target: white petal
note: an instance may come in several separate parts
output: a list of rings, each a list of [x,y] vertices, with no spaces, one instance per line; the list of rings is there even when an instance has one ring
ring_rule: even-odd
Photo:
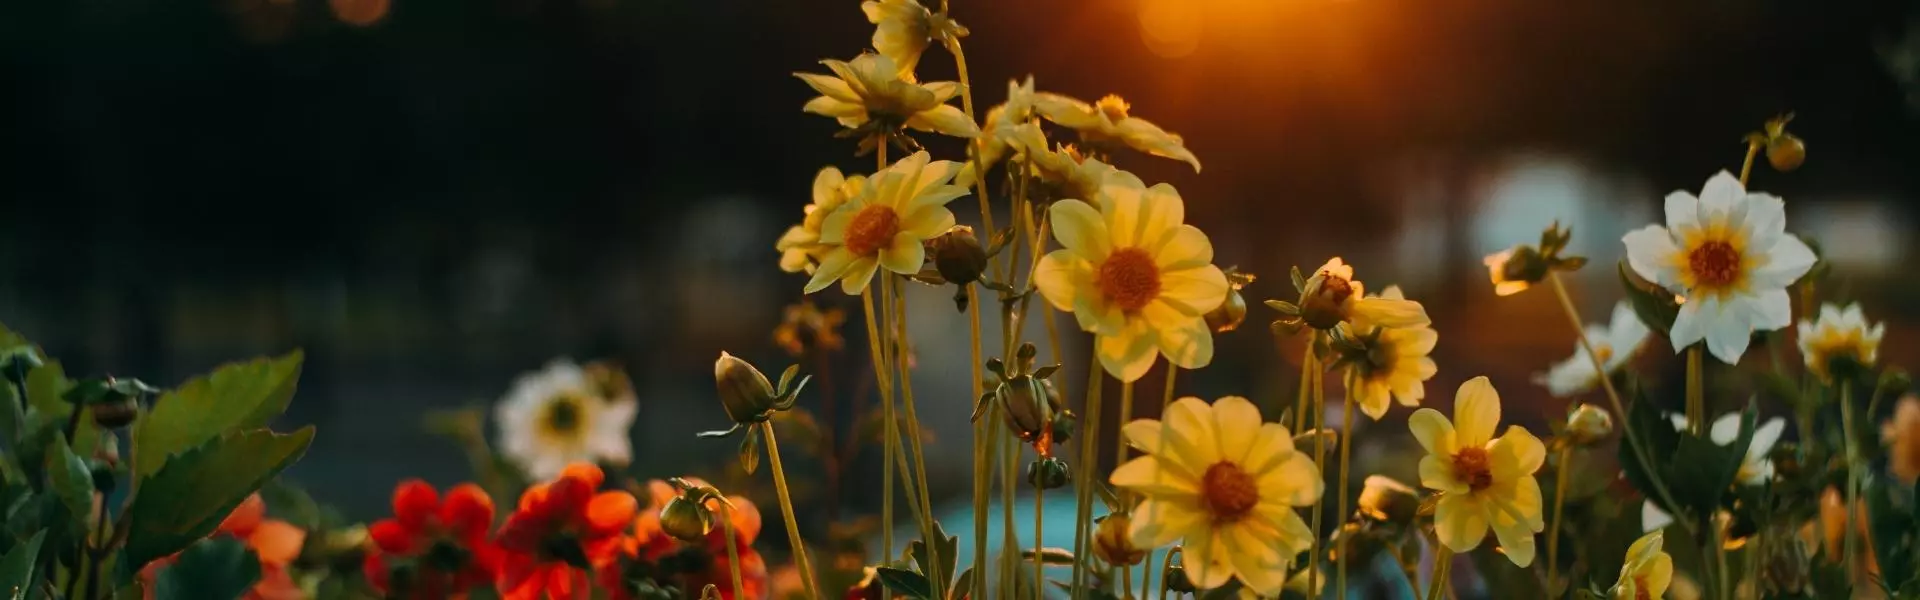
[[[1725,213],[1731,210],[1746,197],[1746,191],[1737,178],[1727,171],[1723,170],[1717,173],[1706,182],[1700,196],[1701,212],[1709,214]]]
[[[1678,274],[1670,262],[1671,257],[1679,251],[1668,228],[1657,225],[1649,225],[1625,234],[1622,239],[1626,248],[1629,265],[1639,276],[1671,290],[1680,285]]]
[[[1674,230],[1690,230],[1698,227],[1699,199],[1686,191],[1673,191],[1664,198],[1664,211],[1666,219],[1666,226]]]
[[[1710,306],[1702,306],[1703,316],[1708,317],[1706,335],[1708,351],[1716,358],[1728,364],[1737,364],[1750,343],[1750,337],[1753,330],[1750,320],[1753,309],[1749,300],[1735,296]]]
[[[1775,417],[1756,427],[1749,447],[1746,454],[1749,458],[1757,460],[1766,457],[1777,443],[1784,432],[1785,422],[1781,417]]]
[[[1756,330],[1769,331],[1784,328],[1791,324],[1791,304],[1788,292],[1784,289],[1770,289],[1761,292],[1747,301],[1755,319],[1751,326]]]
[[[1680,306],[1670,332],[1670,342],[1676,353],[1682,352],[1688,347],[1705,339],[1712,316],[1708,311],[1711,304],[1713,312],[1718,310],[1718,300],[1711,297],[1705,297],[1692,300]]]
[[[1781,235],[1766,254],[1767,262],[1751,272],[1751,285],[1759,289],[1782,288],[1791,285],[1810,270],[1816,261],[1816,257],[1805,243],[1794,235]]]
[[[1644,502],[1642,512],[1643,532],[1649,532],[1663,528],[1672,523],[1673,519],[1670,515],[1659,508],[1650,498]]]

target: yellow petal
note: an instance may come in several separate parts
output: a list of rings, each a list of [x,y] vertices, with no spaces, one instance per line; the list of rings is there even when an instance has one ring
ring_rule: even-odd
[[[1495,481],[1512,481],[1535,474],[1544,463],[1545,451],[1543,443],[1521,426],[1514,425],[1509,427],[1503,436],[1497,440],[1488,448],[1491,468]]]
[[[1142,456],[1129,461],[1110,474],[1109,481],[1112,485],[1132,490],[1151,498],[1163,498],[1172,497],[1188,501],[1197,501],[1199,489],[1197,479],[1177,468],[1168,468],[1167,462],[1154,456]]]
[[[1181,461],[1198,475],[1206,468],[1222,460],[1215,440],[1218,434],[1215,428],[1210,405],[1196,397],[1183,397],[1166,408],[1163,423],[1163,439],[1179,452]]]
[[[1207,527],[1207,516],[1195,506],[1175,501],[1161,500],[1149,498],[1136,505],[1130,517],[1129,536],[1134,546],[1141,548],[1157,548],[1169,545],[1198,531],[1204,531]]]
[[[880,250],[878,260],[887,270],[901,274],[912,274],[920,272],[925,260],[925,249],[920,239],[910,232],[902,231],[895,234],[888,247]]]
[[[1063,126],[1074,129],[1085,129],[1097,126],[1100,123],[1096,113],[1090,105],[1076,99],[1053,93],[1042,92],[1034,94],[1034,110],[1045,118]]]
[[[1319,470],[1308,456],[1302,453],[1295,452],[1290,454],[1276,466],[1260,474],[1257,482],[1262,500],[1269,499],[1290,506],[1309,506],[1323,498],[1325,485]]]
[[[1536,480],[1527,476],[1513,485],[1510,493],[1483,501],[1483,506],[1493,507],[1488,512],[1490,523],[1507,557],[1518,566],[1525,567],[1530,565],[1535,555],[1535,544],[1534,533],[1545,528],[1540,519],[1542,508],[1540,491]]]
[[[1120,134],[1129,146],[1152,155],[1184,161],[1191,165],[1197,174],[1202,168],[1196,156],[1184,146],[1180,138],[1143,119],[1130,117],[1117,123]]]
[[[1499,396],[1486,376],[1478,376],[1461,385],[1456,394],[1453,424],[1456,430],[1456,443],[1462,447],[1483,447],[1491,440],[1500,420]]]
[[[1314,536],[1312,531],[1293,508],[1273,503],[1261,502],[1255,509],[1255,515],[1274,527],[1277,531],[1281,547],[1295,555],[1310,549]]]
[[[1105,222],[1111,244],[1115,247],[1133,247],[1140,246],[1139,240],[1140,224],[1144,211],[1146,190],[1123,186],[1105,186],[1101,188],[1098,206]]]
[[[1157,265],[1164,272],[1197,268],[1211,264],[1213,260],[1213,248],[1208,237],[1196,227],[1184,224],[1175,228],[1159,247],[1154,250]]]
[[[846,179],[840,170],[832,166],[827,166],[818,171],[812,185],[812,202],[817,205],[830,203],[846,183]]]
[[[846,81],[836,77],[812,73],[795,73],[793,74],[823,96],[851,104],[860,104],[862,99],[851,89]]]
[[[1043,297],[1057,310],[1074,311],[1078,294],[1091,293],[1093,282],[1089,265],[1070,250],[1057,250],[1044,255],[1034,273],[1034,282]]]
[[[958,95],[963,89],[958,82],[950,81],[936,81],[922,84],[922,86],[933,93],[937,101],[944,103],[950,99]]]
[[[1049,217],[1055,238],[1067,249],[1090,261],[1101,261],[1107,258],[1111,248],[1108,232],[1099,212],[1091,206],[1078,200],[1069,199],[1055,202],[1049,210]]]
[[[1470,494],[1446,494],[1441,497],[1435,508],[1435,522],[1436,534],[1440,542],[1456,553],[1470,552],[1479,546],[1489,528],[1484,510],[1478,501]]]
[[[1671,557],[1663,552],[1654,557],[1644,572],[1642,579],[1651,598],[1663,598],[1672,583],[1674,567]]]
[[[1409,418],[1409,427],[1421,446],[1431,455],[1452,456],[1457,450],[1456,434],[1453,425],[1439,412],[1430,408],[1423,408],[1414,412]]]
[[[865,107],[861,104],[843,101],[829,96],[820,96],[812,99],[803,105],[803,112],[838,118],[852,118],[864,121],[867,114]]]
[[[1354,393],[1358,396],[1357,401],[1362,413],[1376,421],[1383,417],[1391,405],[1392,399],[1391,389],[1387,382],[1379,378],[1370,378],[1365,380],[1358,390],[1350,390],[1349,393]]]
[[[902,224],[904,230],[919,240],[931,239],[945,233],[954,226],[956,222],[953,213],[943,206],[934,205],[921,208],[911,214]]]
[[[1469,492],[1470,488],[1468,484],[1458,479],[1453,469],[1450,456],[1434,455],[1430,454],[1422,457],[1418,465],[1418,469],[1422,485],[1430,489],[1451,493],[1462,494]]]
[[[1415,327],[1432,323],[1423,306],[1417,302],[1408,300],[1396,300],[1380,297],[1367,297],[1353,302],[1353,320],[1369,325],[1394,328]]]
[[[1190,580],[1199,589],[1208,589],[1223,586],[1234,574],[1233,566],[1227,561],[1230,553],[1216,531],[1211,528],[1201,528],[1185,537],[1183,552],[1183,565]]]
[[[1284,425],[1273,423],[1262,423],[1254,442],[1246,448],[1243,455],[1236,458],[1247,472],[1258,475],[1281,467],[1283,462],[1296,454],[1291,434]]]
[[[854,259],[853,255],[843,247],[835,246],[824,254],[811,279],[805,287],[805,292],[809,294],[817,292],[825,288],[843,276]]]
[[[857,257],[848,267],[841,280],[843,292],[849,295],[859,295],[865,291],[879,266],[878,261],[871,257]]]
[[[1201,316],[1225,303],[1228,290],[1228,284],[1222,271],[1214,265],[1208,264],[1198,268],[1161,272],[1161,291],[1155,302],[1165,302],[1187,316]]]
[[[1286,572],[1291,553],[1284,556],[1275,545],[1275,540],[1267,539],[1247,523],[1223,528],[1221,537],[1227,550],[1227,557],[1237,575],[1243,584],[1262,594],[1278,595],[1287,580]]]
[[[1150,331],[1142,324],[1133,324],[1116,304],[1110,302],[1093,287],[1093,281],[1096,277],[1089,265],[1086,277],[1087,285],[1081,288],[1075,299],[1073,310],[1076,318],[1082,329],[1099,335],[1107,335],[1118,334],[1130,328],[1141,330],[1137,335],[1150,337]]]
[[[1157,355],[1153,335],[1142,327],[1129,326],[1114,333],[1096,335],[1096,353],[1104,369],[1110,374],[1124,382],[1136,381],[1150,369]]]
[[[1192,317],[1179,327],[1158,329],[1152,337],[1156,338],[1159,350],[1173,364],[1185,369],[1193,370],[1207,366],[1213,357],[1214,349],[1211,330],[1201,317]]]
[[[915,113],[904,123],[907,127],[918,130],[938,133],[963,138],[972,138],[980,136],[980,130],[959,108],[945,104],[940,104],[934,108]]]
[[[1247,453],[1257,442],[1262,430],[1262,422],[1259,409],[1244,397],[1228,396],[1217,399],[1210,407],[1216,436],[1217,451],[1223,459],[1240,465],[1244,468],[1247,462]]]

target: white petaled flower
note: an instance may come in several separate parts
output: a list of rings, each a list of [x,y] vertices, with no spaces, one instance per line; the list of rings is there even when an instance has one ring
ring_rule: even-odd
[[[637,403],[629,394],[611,398],[602,396],[603,391],[580,366],[566,359],[556,359],[539,371],[522,374],[495,407],[494,416],[498,428],[501,451],[534,480],[543,480],[558,476],[567,465],[574,462],[593,462],[624,465],[632,459],[629,432],[637,412]]]
[[[1622,301],[1614,307],[1609,324],[1588,324],[1584,330],[1587,339],[1609,375],[1624,367],[1640,349],[1650,332],[1634,311],[1630,303]],[[1546,373],[1536,374],[1534,382],[1546,386],[1555,397],[1568,397],[1589,391],[1600,383],[1601,373],[1595,369],[1593,361],[1585,348],[1576,343],[1574,356],[1552,366]]]
[[[1747,349],[1752,332],[1785,328],[1791,321],[1789,296],[1785,289],[1807,272],[1817,259],[1799,238],[1785,233],[1784,202],[1769,194],[1747,192],[1735,177],[1722,171],[1707,181],[1699,197],[1683,191],[1672,192],[1665,199],[1666,226],[1651,225],[1624,235],[1629,265],[1637,274],[1684,298],[1670,333],[1672,346],[1679,351],[1704,340],[1709,351],[1724,363],[1736,364]]]
[[[1362,412],[1375,420],[1382,418],[1394,399],[1404,406],[1418,406],[1425,396],[1424,382],[1437,374],[1437,365],[1430,355],[1437,343],[1438,333],[1425,323],[1403,327],[1376,327],[1357,320],[1355,327],[1369,333],[1377,331],[1377,336],[1370,345],[1364,362],[1355,362],[1353,367],[1358,384],[1353,392]],[[1389,300],[1406,300],[1398,286],[1388,286],[1378,297]]]
[[[835,167],[829,166],[818,172],[812,186],[812,203],[804,208],[804,217],[802,223],[791,227],[776,241],[776,250],[781,252],[780,267],[784,272],[795,273],[805,271],[811,273],[822,247],[820,243],[820,232],[827,216],[851,198],[858,195],[865,183],[865,177],[861,175],[845,176]]]
[[[1781,417],[1774,417],[1756,426],[1735,479],[1738,485],[1755,486],[1762,485],[1772,478],[1775,471],[1769,455],[1784,432],[1785,422]],[[1724,415],[1712,422],[1709,431],[1709,439],[1717,445],[1725,446],[1733,444],[1739,436],[1742,414],[1736,412]],[[1643,505],[1643,531],[1650,531],[1664,527],[1672,522],[1672,517],[1650,500]],[[1690,423],[1684,415],[1670,414],[1669,419],[1676,430],[1685,431]]]
[[[1048,209],[1053,231],[1063,248],[1043,256],[1033,277],[1040,292],[1055,309],[1073,312],[1081,328],[1096,335],[1095,352],[1105,370],[1123,381],[1136,381],[1151,367],[1157,355],[1165,355],[1173,365],[1193,370],[1211,363],[1214,343],[1203,316],[1224,302],[1229,287],[1222,271],[1212,264],[1213,249],[1204,232],[1184,222],[1184,203],[1171,185],[1161,184],[1145,189],[1109,184],[1102,189],[1098,208],[1078,200],[1060,200]]]
[[[905,77],[894,61],[880,54],[866,53],[850,61],[826,60],[822,62],[835,74],[831,76],[809,73],[794,74],[822,95],[811,100],[802,109],[807,112],[836,118],[843,127],[857,129],[876,121],[886,130],[902,127],[966,138],[977,137],[979,128],[958,108],[946,103],[961,92],[958,82],[945,81],[920,84]]]
[[[1823,304],[1815,321],[1802,320],[1798,325],[1798,344],[1807,369],[1827,383],[1833,380],[1832,366],[1836,360],[1848,361],[1863,367],[1872,367],[1877,361],[1877,354],[1884,332],[1884,323],[1869,324],[1858,304],[1851,304],[1843,308],[1830,304]]]
[[[955,217],[944,205],[968,192],[965,188],[949,184],[960,165],[951,161],[931,161],[929,154],[922,150],[870,176],[858,194],[834,209],[822,223],[819,243],[826,248],[820,253],[820,262],[804,291],[814,293],[839,280],[847,295],[861,294],[879,267],[898,274],[919,273],[925,260],[924,241],[943,234],[955,224]]]
[[[1272,597],[1285,585],[1289,564],[1296,555],[1310,549],[1314,535],[1295,509],[1319,502],[1325,490],[1320,471],[1305,454],[1296,451],[1292,436],[1282,424],[1264,423],[1257,408],[1245,398],[1229,396],[1210,405],[1195,397],[1182,398],[1168,407],[1165,421],[1137,420],[1123,426],[1127,442],[1144,454],[1115,469],[1110,478],[1112,484],[1135,492],[1143,501],[1131,511],[1130,534],[1134,548],[1151,549],[1182,542],[1186,575],[1200,589],[1218,588],[1236,577],[1249,588]]]
[[[1109,95],[1092,104],[1059,94],[1042,92],[1035,95],[1035,110],[1046,119],[1062,126],[1076,130],[1085,142],[1097,144],[1118,142],[1148,154],[1187,162],[1199,173],[1201,165],[1196,156],[1184,146],[1183,139],[1146,120],[1129,115],[1130,105],[1118,95]]]

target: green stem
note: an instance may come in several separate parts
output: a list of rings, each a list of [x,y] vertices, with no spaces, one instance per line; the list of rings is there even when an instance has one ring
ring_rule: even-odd
[[[1018,464],[1022,454],[1019,441],[1001,427],[996,429],[1001,431],[1000,439],[1004,453],[1002,463],[1002,476],[1003,562],[1002,580],[1006,590],[1004,597],[1011,598],[1018,592],[1017,580],[1019,545],[1014,513],[1014,505],[1016,496]]]
[[[1762,146],[1757,142],[1753,141],[1749,141],[1747,150],[1744,158],[1739,177],[1739,181],[1742,187],[1745,188],[1749,180],[1752,165],[1757,154]]]
[[[1044,599],[1046,582],[1044,571],[1045,562],[1043,554],[1044,544],[1044,486],[1034,484],[1034,537],[1033,553],[1034,599]]]
[[[1567,477],[1572,447],[1572,444],[1563,444],[1558,453],[1558,464],[1556,470],[1556,481],[1553,502],[1553,514],[1547,533],[1547,579],[1549,591],[1557,590],[1559,535],[1563,517],[1564,503],[1568,481]]]
[[[1300,373],[1299,390],[1297,396],[1295,419],[1293,434],[1297,436],[1304,434],[1307,430],[1307,421],[1309,396],[1313,377],[1313,367],[1319,363],[1316,347],[1319,334],[1319,330],[1313,330],[1309,335],[1302,358]]]
[[[1081,424],[1077,433],[1081,436],[1081,446],[1077,456],[1080,463],[1080,475],[1076,480],[1076,515],[1075,560],[1070,592],[1070,598],[1080,598],[1085,588],[1085,578],[1090,562],[1084,559],[1088,555],[1094,487],[1099,483],[1094,480],[1097,469],[1098,436],[1101,429],[1101,389],[1104,378],[1103,373],[1096,361],[1090,360],[1088,365],[1089,377]]]
[[[881,331],[873,297],[877,292],[870,283],[869,288],[862,293],[863,304],[874,374],[881,399],[883,427],[883,477],[881,522],[883,549],[882,556],[893,557],[893,464],[895,460],[897,437],[894,431],[894,416],[892,410],[892,386],[888,374],[889,364],[886,346],[881,340]]]
[[[1737,586],[1737,582],[1729,568],[1725,546],[1722,537],[1721,529],[1716,522],[1713,528],[1712,542],[1719,578],[1718,597],[1722,600],[1732,600],[1734,596],[1734,590]]]
[[[1686,387],[1686,414],[1690,430],[1696,437],[1705,437],[1707,429],[1707,418],[1704,397],[1703,357],[1702,344],[1696,343],[1687,349],[1686,366],[1687,370]]]
[[[1864,465],[1859,452],[1852,394],[1852,382],[1850,377],[1841,377],[1839,383],[1843,426],[1844,444],[1848,468],[1847,472],[1845,508],[1845,531],[1843,539],[1843,559],[1850,581],[1856,577],[1855,558],[1857,554],[1858,539],[1856,517],[1861,476]]]
[[[896,358],[905,413],[908,443],[911,450],[923,538],[928,555],[931,574],[927,573],[936,597],[943,597],[948,581],[940,570],[941,562],[936,548],[940,545],[931,507],[924,448],[917,412],[906,345],[909,339],[906,302],[896,285],[889,283],[888,287],[895,303],[893,314],[896,324]],[[883,273],[884,281],[892,282],[893,275]]]
[[[769,461],[783,518],[792,549],[797,568],[801,574],[809,596],[813,598],[821,598],[815,572],[811,566],[804,542],[800,535],[774,429],[770,421],[764,421],[759,424],[766,441]]]
[[[1168,550],[1163,560],[1161,572],[1162,576],[1158,596],[1159,600],[1166,600],[1169,589],[1166,581],[1168,572],[1170,572],[1173,561],[1176,556],[1181,556],[1183,559],[1183,547],[1176,545]],[[1130,581],[1126,584],[1130,587],[1131,583]],[[1143,591],[1148,588],[1143,587]],[[1313,589],[1309,586],[1309,590]]]
[[[725,514],[722,520],[725,531],[727,552],[734,598],[745,598],[746,593],[739,561],[739,556],[735,531],[732,520],[733,515],[731,506],[723,503]]]
[[[991,460],[980,459],[992,456],[986,428],[994,426],[992,420],[984,418],[973,424],[973,454],[976,458],[973,476],[973,515],[975,535],[971,590],[985,590],[987,578],[987,518],[989,501]],[[977,287],[970,284],[964,289],[967,295],[970,330],[972,398],[977,400],[985,394],[984,383],[981,323]]]
[[[1345,384],[1344,397],[1343,422],[1340,438],[1338,511],[1338,518],[1343,521],[1351,516],[1349,480],[1351,443],[1353,436],[1353,416],[1356,411],[1355,398],[1358,380],[1357,374],[1353,369],[1349,369]],[[1338,558],[1336,565],[1336,597],[1340,600],[1345,600],[1347,596],[1347,565],[1349,561],[1347,543],[1350,536],[1342,535],[1338,538],[1336,553]]]
[[[1437,548],[1432,579],[1426,596],[1427,600],[1440,600],[1446,596],[1449,585],[1450,573],[1454,555],[1451,549],[1442,544],[1436,544]]]
[[[1602,374],[1598,378],[1621,426],[1630,449],[1654,488],[1655,497],[1659,498],[1666,507],[1678,506],[1660,474],[1659,465],[1651,460],[1644,445],[1631,421],[1610,376],[1587,336],[1583,323],[1557,271],[1550,271],[1548,278],[1576,334],[1577,339],[1589,358],[1597,373]],[[1685,519],[1676,519],[1690,535],[1696,532],[1693,522]]]
[[[1323,537],[1322,533],[1324,502],[1315,502],[1311,510],[1311,521],[1312,538],[1308,563],[1308,590],[1318,590],[1318,579],[1320,563],[1323,557],[1322,547]],[[1320,424],[1324,423],[1324,399],[1323,374],[1316,369],[1313,373],[1312,391],[1313,395],[1309,409],[1313,410],[1317,416],[1313,421],[1317,432],[1320,428]],[[1324,432],[1314,435],[1314,460],[1317,477],[1324,477],[1325,451]]]
[[[1119,427],[1122,431],[1133,414],[1133,398],[1134,382],[1130,381],[1123,382],[1118,420]],[[1119,443],[1116,449],[1116,468],[1126,462],[1129,452],[1129,446],[1125,443]],[[1165,419],[1163,415],[1162,423],[1164,428]]]
[[[976,195],[978,196],[983,227],[983,240],[992,240],[994,233],[994,225],[988,192],[986,165],[980,161],[980,149],[985,140],[975,140],[970,145],[974,148],[970,158],[975,168]],[[956,38],[949,38],[947,46],[954,58],[961,91],[962,107],[970,122],[977,122],[967,65],[961,42]],[[946,12],[943,0],[942,13]]]

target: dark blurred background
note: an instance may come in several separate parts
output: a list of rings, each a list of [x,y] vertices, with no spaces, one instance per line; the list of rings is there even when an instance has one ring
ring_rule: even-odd
[[[814,172],[826,164],[867,172],[829,120],[799,111],[812,92],[788,74],[861,52],[872,32],[854,0],[11,0],[0,9],[0,316],[80,374],[110,372],[170,384],[228,360],[304,347],[308,365],[287,422],[320,425],[314,450],[289,474],[357,517],[379,514],[393,482],[414,474],[445,484],[467,476],[459,450],[420,429],[425,411],[493,402],[515,375],[557,356],[616,359],[631,371],[641,403],[633,472],[644,477],[719,471],[732,462],[733,445],[690,438],[725,421],[712,392],[711,361],[724,348],[776,371],[788,362],[768,335],[805,280],[778,272],[772,240],[799,217]],[[1884,361],[1915,360],[1920,287],[1912,282],[1920,169],[1920,8],[1899,1],[1177,0],[954,0],[982,108],[1002,101],[1007,78],[1035,74],[1040,88],[1088,99],[1119,92],[1139,115],[1181,134],[1207,167],[1200,176],[1176,162],[1124,154],[1119,166],[1181,189],[1191,221],[1211,234],[1219,260],[1265,276],[1246,292],[1255,305],[1248,328],[1221,338],[1213,367],[1180,377],[1185,395],[1246,394],[1265,404],[1291,397],[1298,357],[1277,352],[1258,299],[1291,295],[1284,269],[1344,255],[1373,288],[1396,282],[1427,305],[1442,335],[1430,397],[1444,408],[1460,380],[1489,373],[1508,399],[1508,418],[1537,426],[1563,409],[1527,378],[1573,352],[1569,329],[1547,291],[1495,301],[1478,257],[1535,236],[1554,218],[1574,225],[1574,250],[1596,261],[1571,282],[1589,322],[1602,320],[1618,297],[1619,235],[1659,218],[1659,198],[1739,165],[1742,135],[1784,110],[1810,148],[1806,167],[1785,175],[1757,166],[1753,187],[1788,199],[1789,228],[1821,241],[1835,268],[1835,293],[1865,302],[1870,316],[1890,322]],[[937,425],[936,494],[962,496],[968,467],[966,322],[936,289],[913,292],[923,419]],[[950,57],[935,49],[922,62],[921,79],[951,79]],[[1655,374],[1672,370],[1668,345],[1653,340],[1642,363]],[[1087,342],[1065,343],[1075,390]],[[838,356],[844,392],[864,356]],[[859,313],[856,303],[830,289],[819,301]],[[874,462],[849,487],[878,485]],[[937,153],[959,156],[952,140],[926,140]],[[1399,438],[1404,409],[1380,426]],[[954,203],[965,222],[975,200]]]

